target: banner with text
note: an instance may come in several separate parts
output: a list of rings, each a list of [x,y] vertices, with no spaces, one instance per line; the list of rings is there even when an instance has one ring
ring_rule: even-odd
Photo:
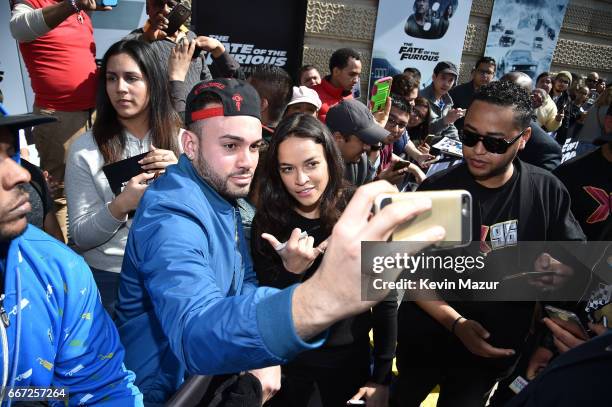
[[[422,87],[431,82],[431,75],[436,64],[441,61],[450,61],[459,66],[472,1],[442,0],[381,0],[379,4],[373,48],[370,87],[376,79],[401,73],[406,67],[416,67],[422,74]]]
[[[560,30],[568,4],[568,0],[524,0],[506,1],[498,0],[494,3],[487,41],[485,55],[492,57],[497,61],[497,78],[510,71],[520,71],[526,73],[534,80],[539,73],[549,70]]]
[[[306,0],[267,0],[264,8],[260,2],[237,0],[230,3],[222,0],[212,0],[205,2],[193,2],[193,23],[198,34],[214,37],[221,41],[228,51],[241,66],[247,77],[256,65],[269,64],[284,68],[288,73],[294,76],[299,68],[301,57],[306,10]]]

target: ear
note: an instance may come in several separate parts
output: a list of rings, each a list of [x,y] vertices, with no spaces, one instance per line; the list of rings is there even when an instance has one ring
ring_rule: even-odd
[[[188,130],[185,130],[182,135],[181,139],[184,154],[191,160],[195,159],[199,153],[199,145],[200,141],[197,135],[192,132]]]
[[[344,142],[344,138],[341,133],[336,131],[333,134],[334,139],[337,143]]]
[[[260,108],[261,112],[265,112],[269,106],[269,104],[266,98],[261,98]]]
[[[433,75],[432,73],[432,80],[433,82],[436,78],[435,72]]]
[[[524,149],[526,144],[529,140],[530,139],[532,130],[531,127],[528,127],[525,131],[523,135],[519,141],[519,150],[523,150]]]

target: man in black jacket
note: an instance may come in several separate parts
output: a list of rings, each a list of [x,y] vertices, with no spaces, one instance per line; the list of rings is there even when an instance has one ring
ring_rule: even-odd
[[[455,107],[466,109],[469,107],[473,100],[474,93],[482,86],[489,83],[494,79],[496,70],[496,61],[490,57],[484,56],[477,61],[472,71],[472,80],[468,82],[453,88],[449,92]],[[460,131],[463,129],[464,118],[459,118],[455,123],[455,127]]]
[[[524,149],[518,152],[518,156],[522,161],[550,171],[554,170],[560,163],[562,154],[561,148],[558,143],[543,130],[533,117],[530,123],[531,132],[531,136]],[[532,80],[527,74],[516,71],[512,71],[503,76],[499,81],[510,81],[520,86],[531,93],[532,85]]]
[[[560,181],[548,172],[523,162],[515,157],[530,139],[531,105],[529,92],[512,82],[501,81],[482,86],[476,94],[467,114],[462,137],[464,162],[425,180],[419,189],[424,190],[467,189],[472,195],[472,235],[476,241],[480,241],[481,253],[488,253],[487,259],[504,258],[513,253],[518,242],[560,240],[585,240],[582,230],[570,210],[569,194]],[[495,382],[510,372],[516,362],[529,331],[534,311],[534,302],[487,302],[467,301],[467,296],[459,291],[456,301],[449,303],[443,300],[432,301],[404,302],[399,309],[397,364],[400,373],[397,398],[400,406],[418,406],[436,384],[442,386],[437,406],[484,406]],[[554,271],[566,267],[551,257],[549,265]]]

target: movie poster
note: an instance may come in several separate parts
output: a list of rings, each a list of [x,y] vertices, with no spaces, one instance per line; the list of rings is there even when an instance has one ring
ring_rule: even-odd
[[[494,4],[487,41],[485,55],[492,57],[497,61],[497,78],[508,72],[516,70],[528,74],[531,78],[535,79],[539,73],[549,70],[561,27],[567,7],[568,0],[496,0]]]
[[[306,0],[268,0],[264,2],[259,2],[247,0],[237,0],[230,2],[226,0],[210,0],[205,2],[192,2],[193,7],[192,23],[196,28],[197,34],[214,37],[223,43],[226,49],[241,66],[247,77],[257,65],[268,64],[284,68],[290,75],[296,76],[301,63],[301,59],[306,11]]]
[[[376,79],[401,73],[407,67],[416,67],[422,74],[422,87],[431,83],[431,75],[436,64],[441,61],[451,61],[459,67],[472,0],[380,0],[376,25],[372,56],[372,67],[370,79],[370,87]]]

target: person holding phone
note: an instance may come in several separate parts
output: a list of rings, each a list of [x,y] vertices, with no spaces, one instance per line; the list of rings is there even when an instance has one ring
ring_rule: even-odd
[[[57,210],[56,217],[65,236],[67,211],[64,187],[65,160],[69,146],[78,137],[91,128],[94,115],[97,69],[95,59],[95,46],[91,13],[111,10],[111,8],[98,5],[95,0],[76,0],[72,1],[52,0],[10,0],[11,11],[10,30],[13,37],[19,44],[19,49],[28,71],[34,96],[34,113],[55,117],[60,120],[35,127],[32,131],[35,145],[40,157],[40,167],[50,175],[58,184],[58,188],[54,191],[53,198]]]
[[[519,85],[506,80],[483,85],[476,93],[467,113],[461,138],[464,162],[428,177],[418,190],[466,189],[472,196],[472,235],[481,255],[486,255],[486,263],[516,261],[516,247],[523,241],[583,241],[585,237],[579,224],[570,210],[570,196],[560,181],[549,172],[521,161],[517,156],[531,137],[531,94]],[[437,406],[484,406],[490,392],[497,380],[512,372],[534,319],[535,301],[482,301],[483,297],[454,292],[453,301],[440,300],[405,302],[400,305],[397,359],[399,374],[397,398],[400,406],[417,406],[438,383],[441,389]],[[531,266],[536,271],[564,273],[568,267],[543,252]]]
[[[414,108],[407,104],[403,98],[392,94],[391,97],[391,107],[388,120],[385,127],[390,133],[383,143],[383,147],[380,151],[380,163],[377,174],[377,179],[384,179],[394,184],[400,183],[408,174],[412,174],[416,183],[420,184],[425,179],[425,175],[418,166],[402,159],[393,153],[394,143],[398,141],[406,132],[407,127],[410,121],[411,113]],[[415,155],[417,161],[420,165],[426,161],[435,158],[427,153],[421,153],[414,149],[419,153]]]
[[[178,18],[182,16],[190,15],[190,11],[183,3],[172,0],[146,0],[146,11],[149,18],[144,27],[138,28],[127,35],[124,39],[133,39],[149,43],[159,62],[163,61],[162,65],[166,76],[166,81],[170,81],[170,91],[174,107],[180,113],[184,112],[187,94],[199,81],[211,79],[215,77],[232,77],[236,75],[240,66],[226,50],[223,44],[215,38],[203,36],[199,36],[183,25],[186,19],[179,25],[179,29],[174,32],[167,32],[170,24],[176,25],[168,19],[175,8],[179,7],[186,11],[182,14],[174,13]],[[207,52],[211,54],[212,62],[210,70],[206,63]]]
[[[302,113],[286,117],[280,124],[269,146],[264,167],[267,182],[262,184],[259,203],[253,224],[252,253],[255,271],[260,284],[282,289],[309,279],[317,269],[322,261],[331,231],[352,194],[352,187],[342,178],[343,166],[340,152],[329,130],[315,118]],[[394,354],[396,325],[396,301],[385,301],[371,310],[338,322],[331,327],[327,341],[320,349],[307,351],[282,367],[284,378],[280,391],[271,401],[272,406],[342,406],[350,399],[368,398],[368,405],[387,406],[392,358]],[[375,346],[374,351],[374,370],[370,372],[370,349],[368,332],[374,327]]]
[[[429,133],[429,128],[430,108],[428,100],[419,96],[415,101],[409,115],[409,119],[406,126],[406,130],[398,140],[394,142],[393,153],[399,156],[405,155],[418,163],[423,168],[427,168],[429,161],[435,158],[429,153],[431,148],[430,143],[433,138]]]
[[[419,92],[419,96],[426,98],[430,104],[430,118],[429,129],[431,133],[436,135],[438,139],[446,137],[456,140],[458,139],[458,132],[454,122],[465,115],[465,110],[460,108],[455,108],[453,100],[449,93],[458,80],[458,71],[456,65],[449,61],[441,61],[434,67],[432,78],[432,83],[428,86]]]
[[[550,96],[557,106],[557,115],[554,119],[560,124],[557,130],[555,138],[560,145],[563,146],[569,133],[569,129],[573,127],[580,115],[580,108],[574,105],[570,97],[568,90],[572,83],[572,75],[567,71],[560,71],[555,77],[553,81],[553,86],[550,92]]]
[[[76,140],[70,148],[67,160],[66,183],[69,218],[69,239],[90,265],[107,309],[111,311],[131,220],[128,215],[136,209],[149,181],[168,166],[176,163],[180,150],[178,137],[181,130],[179,116],[172,108],[164,74],[150,45],[136,41],[120,41],[111,46],[103,58],[99,80],[100,97],[97,117],[92,130]],[[140,162],[143,172],[133,177],[124,187],[122,192],[115,196],[102,170],[104,166],[148,151],[148,155]]]

